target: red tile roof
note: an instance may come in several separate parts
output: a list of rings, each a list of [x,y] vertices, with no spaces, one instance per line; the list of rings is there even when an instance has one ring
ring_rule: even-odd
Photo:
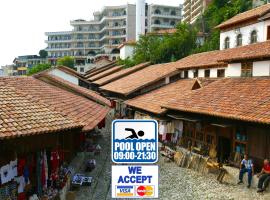
[[[64,72],[66,72],[66,73],[79,78],[81,79],[85,79],[83,78],[85,77],[76,71],[68,67],[64,66],[59,66],[55,67],[48,70],[57,69],[58,69]]]
[[[152,84],[176,72],[177,72],[176,65],[176,63],[173,62],[169,63],[152,65],[134,73],[108,84],[101,87],[100,89],[107,91],[116,93],[124,95],[128,95],[144,87]]]
[[[150,92],[126,101],[125,102],[127,105],[156,114],[161,114],[166,111],[166,109],[161,107],[163,105],[171,101],[172,100],[191,92],[194,89],[196,89],[200,87],[203,87],[211,83],[217,79],[200,79],[202,80],[194,79],[182,79],[170,84]],[[197,82],[198,86],[195,86]]]
[[[32,77],[20,77],[16,78],[2,78],[1,81],[8,86],[16,88],[16,90],[21,92],[26,95],[34,98],[36,102],[41,102],[51,109],[57,112],[79,124],[83,124],[83,131],[87,131],[91,130],[105,117],[109,110],[109,108],[96,103],[88,99],[83,97],[59,88]]]
[[[67,81],[59,77],[53,75],[46,72],[33,76],[36,78],[58,87],[74,93],[78,95],[80,95],[89,99],[102,105],[108,106],[112,106],[111,105],[110,101],[96,92],[74,84]]]
[[[112,63],[110,63],[105,65],[101,67],[96,67],[96,69],[91,71],[89,70],[90,72],[85,74],[85,78],[89,78],[103,72],[104,71],[105,71],[115,66],[116,63],[114,62]]]
[[[88,78],[89,81],[93,81],[92,82],[107,76],[114,73],[119,71],[123,69],[123,66],[114,66],[116,67],[112,67],[107,70],[104,71],[95,75],[90,77],[91,78]]]
[[[268,12],[270,11],[270,4],[266,4],[261,6],[245,12],[239,14],[224,22],[217,26],[216,28],[225,28],[232,25],[237,24],[239,24],[243,22],[247,21],[251,19],[256,19],[262,16]]]
[[[130,40],[128,41],[127,41],[119,45],[117,48],[120,49],[124,46],[126,45],[135,46],[136,45],[136,41],[134,40]]]
[[[179,69],[198,68],[215,67],[222,66],[226,66],[226,64],[218,61],[219,59],[223,58],[223,56],[225,52],[224,50],[220,51],[221,50],[217,50],[215,51],[205,52],[191,55],[177,61],[176,62],[177,68]]]
[[[265,41],[267,42],[263,42],[247,45],[235,48],[223,50],[224,51],[224,55],[222,57],[218,58],[219,62],[229,62],[242,60],[251,59],[259,59],[270,58],[270,41]]]
[[[177,67],[178,69],[199,68],[204,68],[228,66],[227,65],[228,62],[238,61],[252,59],[261,59],[270,58],[270,41],[265,41],[267,42],[262,42],[243,46],[229,49],[206,52],[191,55],[184,58],[180,60],[176,61]]]
[[[99,79],[93,83],[100,86],[107,84],[123,77],[129,75],[142,69],[150,65],[150,63],[148,62],[146,63],[142,63],[138,65],[128,68],[122,70],[114,73],[110,75],[106,76],[103,78]]]
[[[170,102],[163,105],[163,107],[174,110],[208,115],[243,121],[270,124],[270,78],[265,78],[227,78],[218,80],[202,88],[195,90],[188,94],[171,100]]]
[[[127,105],[143,110],[157,114],[162,114],[166,109],[161,108],[161,104],[162,105],[169,102],[170,100],[175,99],[177,95],[182,95],[183,93],[190,92],[196,81],[196,79],[187,79],[183,80],[180,80],[174,83],[165,86],[150,92],[126,101],[125,102]]]
[[[70,129],[77,128],[81,128],[84,126],[82,124],[65,117],[60,113],[50,108],[45,104],[38,101],[30,95],[24,93],[16,88],[11,86],[7,83],[8,79],[3,80],[1,77],[0,82],[0,140],[10,138],[40,134],[64,131]]]

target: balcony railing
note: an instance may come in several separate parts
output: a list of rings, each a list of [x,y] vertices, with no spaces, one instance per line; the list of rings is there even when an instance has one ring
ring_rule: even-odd
[[[152,13],[152,17],[159,17],[168,18],[181,19],[181,15],[176,15],[178,14],[174,15],[170,14],[172,13],[159,13],[161,14]]]

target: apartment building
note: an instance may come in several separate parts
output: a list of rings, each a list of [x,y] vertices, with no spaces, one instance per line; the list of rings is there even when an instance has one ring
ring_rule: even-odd
[[[96,59],[107,58],[111,60],[116,60],[119,56],[120,52],[117,47],[121,44],[127,41],[135,41],[137,30],[141,29],[139,33],[142,34],[162,29],[167,29],[174,28],[181,19],[181,6],[169,6],[150,4],[152,5],[145,4],[145,0],[140,0],[137,7],[143,8],[145,15],[140,16],[136,16],[136,5],[132,4],[128,4],[119,6],[106,6],[100,11],[93,13],[93,19],[89,21],[81,19],[73,20],[69,23],[72,27],[72,31],[46,32],[45,35],[49,38],[45,41],[47,45],[46,51],[48,52],[48,57],[52,65],[56,63],[57,58],[65,56],[74,56],[77,69],[81,72],[90,69]],[[144,23],[141,23],[139,28],[135,25],[138,19]],[[83,66],[85,69],[81,70]]]
[[[146,5],[147,15],[146,22],[147,32],[154,32],[159,30],[170,29],[174,28],[181,19],[182,17],[182,5],[177,6],[179,7],[171,6],[160,5],[154,4],[149,4],[151,5]]]
[[[201,16],[204,11],[211,2],[213,0],[184,0],[183,9],[183,17],[182,21],[186,23],[193,24],[197,20],[199,16]]]

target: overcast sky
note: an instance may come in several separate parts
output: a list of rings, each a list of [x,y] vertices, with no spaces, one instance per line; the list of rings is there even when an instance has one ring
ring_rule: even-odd
[[[103,6],[112,5],[120,5],[128,3],[134,3],[136,0],[1,0],[0,3],[0,49],[0,66],[12,63],[13,59],[17,56],[31,54],[38,54],[39,50],[47,47],[44,41],[46,38],[43,32],[47,32],[71,30],[71,27],[68,22],[73,19],[83,18],[84,19],[91,19],[93,11],[99,11]],[[184,1],[182,0],[146,0],[147,3],[152,3],[170,5],[178,5]]]

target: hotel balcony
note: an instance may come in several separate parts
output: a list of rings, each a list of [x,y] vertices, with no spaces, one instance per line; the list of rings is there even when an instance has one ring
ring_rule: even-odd
[[[158,24],[155,23],[151,25],[151,28],[169,28],[167,29],[175,28],[175,25],[172,25],[168,23],[164,23]]]
[[[193,7],[193,9],[191,13],[192,16],[197,16],[198,13],[201,13],[202,9],[203,11],[203,6],[201,5],[196,6],[198,7]]]
[[[191,3],[191,0],[184,0],[183,6],[186,6]]]
[[[49,51],[69,51],[70,49],[70,47],[52,47],[54,48],[50,47],[48,47],[44,50]]]
[[[181,19],[181,15],[173,15],[170,13],[162,13],[160,14],[152,13],[151,17],[163,18],[178,19],[180,20]]]
[[[62,39],[58,40],[45,40],[45,43],[51,44],[54,43],[69,43],[73,40],[69,39]]]

